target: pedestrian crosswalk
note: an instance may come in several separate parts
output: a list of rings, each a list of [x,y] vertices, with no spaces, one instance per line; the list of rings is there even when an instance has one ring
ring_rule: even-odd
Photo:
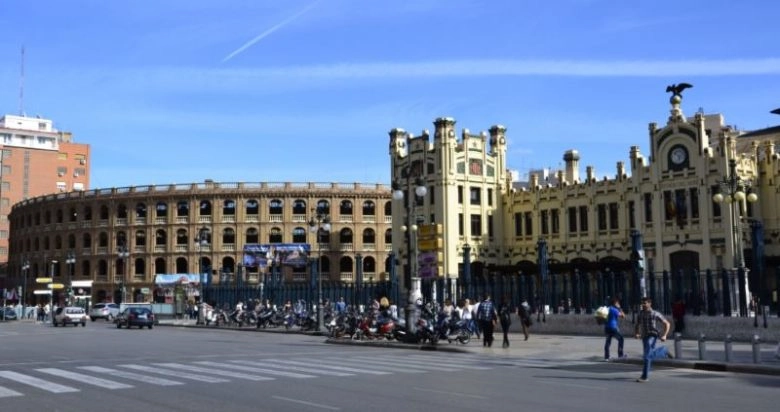
[[[381,376],[396,374],[416,374],[450,372],[464,370],[489,370],[504,366],[520,366],[519,362],[505,363],[496,363],[477,356],[443,356],[436,354],[361,354],[340,354],[342,355],[317,356],[313,355],[266,358],[180,361],[176,362],[122,363],[111,365],[70,365],[66,367],[39,367],[10,370],[0,370],[0,398],[17,397],[43,392],[61,394],[85,391],[96,388],[104,390],[121,390],[147,385],[167,387],[177,387],[189,382],[216,383],[235,381],[260,382],[287,379],[307,379],[321,377],[340,377]]]

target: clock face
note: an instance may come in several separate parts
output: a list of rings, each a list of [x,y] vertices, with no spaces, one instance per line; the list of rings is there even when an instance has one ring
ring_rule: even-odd
[[[681,147],[677,147],[672,150],[672,151],[670,155],[670,159],[674,164],[679,165],[685,162],[687,158],[687,153],[685,149]]]

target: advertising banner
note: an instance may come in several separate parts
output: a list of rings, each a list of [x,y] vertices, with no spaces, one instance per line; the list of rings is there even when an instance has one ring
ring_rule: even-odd
[[[309,257],[311,248],[309,244],[303,243],[277,243],[273,244],[248,244],[244,246],[243,255],[243,264],[245,267],[264,268],[268,266],[272,263],[289,266],[298,267],[305,267]]]

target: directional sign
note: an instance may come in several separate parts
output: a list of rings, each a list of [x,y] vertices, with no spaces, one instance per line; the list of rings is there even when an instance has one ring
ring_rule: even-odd
[[[47,285],[49,289],[61,289],[65,287],[65,285],[60,283],[50,283]]]
[[[51,278],[46,278],[40,277],[42,278],[36,278],[36,283],[50,283],[54,280]]]

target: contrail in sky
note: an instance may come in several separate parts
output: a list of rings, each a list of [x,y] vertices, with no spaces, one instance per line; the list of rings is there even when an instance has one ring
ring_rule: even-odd
[[[281,28],[295,20],[316,6],[321,0],[316,0],[302,10],[268,29],[225,57],[221,62],[224,63],[242,52],[264,38]]]

